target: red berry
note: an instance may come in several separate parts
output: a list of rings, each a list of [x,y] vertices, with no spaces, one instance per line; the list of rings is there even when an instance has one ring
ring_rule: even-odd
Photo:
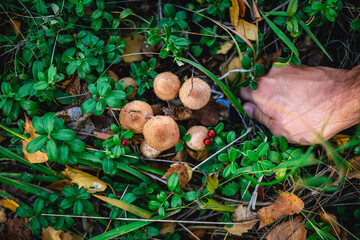
[[[124,146],[128,145],[127,144],[127,140],[126,139],[122,139],[121,141],[121,145]]]
[[[209,130],[208,133],[208,137],[213,138],[215,137],[215,131],[213,130]]]
[[[211,144],[211,140],[209,138],[205,138],[203,141],[204,145],[209,146]]]

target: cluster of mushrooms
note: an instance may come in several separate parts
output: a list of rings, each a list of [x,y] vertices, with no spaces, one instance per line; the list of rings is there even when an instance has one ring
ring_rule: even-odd
[[[152,107],[148,103],[138,100],[134,100],[125,105],[120,111],[119,120],[122,127],[127,130],[131,130],[135,133],[142,133],[144,137],[144,141],[140,144],[140,150],[145,157],[152,158],[156,158],[160,153],[173,147],[180,141],[180,135],[179,128],[174,119],[168,116],[158,115],[154,116]],[[157,75],[153,84],[155,94],[160,99],[166,101],[174,100],[178,96],[184,106],[190,109],[195,110],[202,108],[209,102],[211,95],[211,88],[205,81],[199,78],[191,78],[186,80],[182,85],[178,77],[174,74],[170,72],[164,72]],[[194,126],[187,130],[186,134],[190,134],[191,140],[186,143],[189,148],[197,151],[204,150],[206,145],[210,145],[211,141],[208,137],[213,137],[214,133],[213,130],[208,131],[207,127],[201,126]],[[134,87],[134,92],[126,98],[130,99],[136,94],[137,86],[134,79],[127,77],[122,79],[126,85]],[[109,76],[115,79],[115,81],[119,81],[118,76],[109,70]]]

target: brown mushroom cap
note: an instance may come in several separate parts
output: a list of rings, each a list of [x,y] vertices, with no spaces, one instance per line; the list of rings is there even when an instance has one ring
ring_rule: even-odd
[[[193,126],[186,132],[186,136],[188,134],[190,134],[191,138],[190,141],[186,142],[187,146],[192,149],[195,150],[205,150],[205,146],[203,142],[204,139],[207,138],[208,130],[206,127],[202,126]]]
[[[179,129],[177,124],[171,117],[159,115],[150,119],[145,125],[143,131],[144,138],[151,147],[157,150],[162,151],[166,150],[176,145],[178,141],[180,136]]]
[[[187,80],[186,80],[184,84],[181,87],[179,92],[179,96],[184,106],[188,107],[188,108],[196,110],[201,108],[205,106],[209,101],[211,96],[211,88],[206,82],[199,78],[191,78]]]
[[[175,99],[177,97],[180,87],[180,81],[178,77],[174,74],[170,72],[164,72],[159,74],[155,77],[153,85],[155,93],[157,97],[163,100],[168,101]]]
[[[124,106],[121,110],[119,117],[120,124],[127,130],[131,130],[135,133],[141,133],[145,124],[148,120],[147,115],[153,116],[153,112],[151,107],[148,103],[141,101],[136,100],[129,103]]]
[[[128,86],[132,86],[134,89],[132,93],[128,96],[127,95],[126,99],[130,99],[134,98],[137,93],[138,87],[135,80],[133,78],[129,77],[123,77],[125,78],[121,78],[120,81],[124,81],[127,87]]]
[[[141,144],[140,146],[140,150],[145,157],[150,158],[155,158],[159,156],[161,152],[162,151],[159,151],[151,147],[146,141],[145,139]]]
[[[115,80],[113,81],[118,81],[119,79],[118,75],[111,70],[109,70],[107,71],[109,78],[113,78]]]

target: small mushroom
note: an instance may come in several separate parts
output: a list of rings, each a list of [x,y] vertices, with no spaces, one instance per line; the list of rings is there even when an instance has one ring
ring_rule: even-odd
[[[125,78],[121,78],[120,81],[124,81],[127,87],[128,86],[132,86],[134,89],[132,93],[128,96],[127,95],[126,99],[130,99],[134,98],[137,93],[138,87],[135,80],[133,78],[129,77],[123,77]]]
[[[145,157],[150,158],[155,158],[159,156],[161,152],[162,151],[159,151],[151,147],[146,141],[145,139],[141,144],[140,146],[140,150]]]
[[[135,133],[141,133],[143,132],[143,128],[145,124],[149,119],[149,116],[153,116],[153,112],[151,107],[148,103],[141,101],[135,100],[125,105],[121,110],[119,117],[120,124],[127,130],[131,130]]]
[[[174,74],[170,72],[164,72],[159,74],[155,77],[153,85],[155,93],[157,97],[163,100],[168,101],[175,99],[177,97],[180,87],[180,81],[178,77]]]
[[[191,78],[187,80],[186,80],[184,84],[181,87],[179,92],[179,96],[184,106],[188,107],[188,108],[196,110],[201,108],[205,106],[209,101],[211,96],[211,88],[206,82],[199,78]]]
[[[119,79],[118,75],[111,70],[109,70],[107,71],[109,78],[113,78],[115,80],[113,81],[118,81]]]
[[[206,127],[202,126],[193,126],[186,132],[186,136],[188,134],[190,134],[191,138],[190,141],[186,142],[187,146],[192,149],[197,151],[201,150],[205,150],[205,146],[204,141],[208,136],[208,130]]]
[[[176,145],[178,141],[180,136],[179,129],[177,124],[171,117],[158,115],[146,122],[143,131],[144,138],[151,147],[159,151],[164,151]]]

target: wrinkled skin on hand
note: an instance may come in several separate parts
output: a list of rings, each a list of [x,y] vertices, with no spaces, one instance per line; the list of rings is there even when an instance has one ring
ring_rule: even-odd
[[[319,143],[323,140],[327,140],[340,131],[359,123],[360,115],[360,66],[356,67],[351,70],[344,70],[325,67],[309,67],[302,65],[299,66],[273,67],[267,75],[258,79],[258,89],[253,91],[248,87],[241,89],[241,97],[245,100],[244,109],[250,116],[266,126],[275,136],[284,136],[292,143],[306,144]]]

